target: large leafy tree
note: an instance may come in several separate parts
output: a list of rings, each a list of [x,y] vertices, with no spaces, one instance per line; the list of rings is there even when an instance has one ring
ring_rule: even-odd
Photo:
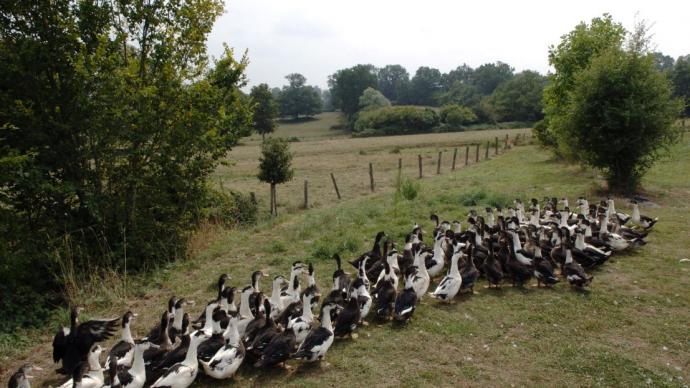
[[[0,144],[2,171],[0,177],[1,245],[12,252],[2,255],[0,268],[12,269],[12,278],[3,272],[0,295],[22,295],[22,268],[53,285],[54,277],[45,275],[59,270],[56,261],[69,260],[76,270],[123,265],[126,256],[129,269],[185,255],[185,237],[199,218],[208,189],[207,178],[227,152],[251,126],[251,110],[238,89],[245,84],[246,59],[236,60],[228,47],[215,63],[206,56],[206,38],[224,6],[220,0],[176,1],[53,1],[3,1],[0,6]],[[70,256],[62,255],[69,248]]]
[[[527,70],[517,74],[512,78],[499,85],[492,94],[490,100],[494,107],[498,120],[503,121],[526,121],[533,122],[541,119],[543,115],[542,99],[544,87],[546,83],[547,78],[534,71]]]
[[[560,154],[568,154],[568,150],[562,148],[563,144],[558,142],[558,134],[563,128],[562,118],[566,117],[566,109],[570,91],[574,85],[576,74],[588,67],[592,59],[601,53],[612,48],[620,47],[625,37],[626,32],[622,25],[614,21],[610,15],[605,14],[601,17],[593,18],[589,24],[581,22],[569,33],[561,37],[561,41],[558,45],[549,47],[549,62],[554,69],[553,73],[549,74],[549,82],[544,92],[544,104],[547,126],[537,133],[537,137],[542,144],[552,148]]]
[[[618,46],[609,48],[592,57],[588,66],[574,75],[572,86],[566,97],[566,104],[562,109],[563,117],[557,118],[562,125],[558,140],[575,153],[581,162],[600,169],[605,173],[611,191],[633,193],[644,174],[665,149],[677,139],[678,131],[672,126],[681,108],[680,101],[672,97],[672,87],[667,77],[656,68],[654,57],[647,49],[648,43],[645,26],[641,23],[630,36],[627,47]]]
[[[265,139],[265,135],[273,132],[276,126],[276,122],[275,120],[278,115],[278,107],[267,84],[263,83],[255,86],[251,89],[250,96],[254,105],[253,120],[253,127],[256,132],[262,135],[262,139]]]
[[[388,99],[393,102],[398,103],[405,97],[405,94],[409,87],[409,74],[403,66],[395,64],[397,65],[387,65],[378,70],[378,90]]]
[[[684,111],[684,116],[690,116],[690,55],[686,55],[678,58],[671,72],[671,78],[674,88],[674,94],[678,97],[682,98],[685,102]]]
[[[454,85],[459,84],[467,85],[471,83],[474,71],[469,65],[464,64],[449,72],[442,75],[441,83],[444,91],[450,90]]]
[[[367,87],[376,88],[378,81],[377,74],[377,70],[373,65],[363,64],[359,64],[350,68],[340,70],[330,76],[328,82],[333,100],[334,106],[341,109],[343,113],[350,117],[356,113],[359,109],[359,98]]]
[[[430,105],[428,106],[438,105],[436,100],[441,90],[441,72],[437,69],[424,66],[418,68],[411,80],[408,98],[410,102],[416,105]]]
[[[313,86],[306,85],[306,78],[302,75],[298,73],[292,73],[285,77],[288,81],[288,85],[285,85],[282,89],[279,96],[279,102],[281,115],[291,117],[295,120],[299,119],[299,115],[306,116],[312,116],[320,112],[322,108],[322,103],[320,90]]]
[[[495,63],[490,63],[484,64],[475,69],[471,74],[471,82],[482,95],[489,95],[502,83],[512,78],[514,69],[507,64],[499,61]]]

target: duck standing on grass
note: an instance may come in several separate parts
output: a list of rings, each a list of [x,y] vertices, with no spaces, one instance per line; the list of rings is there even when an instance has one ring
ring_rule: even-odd
[[[87,361],[79,364],[77,368],[75,368],[72,374],[72,378],[58,388],[71,388],[75,386],[93,388],[100,388],[104,383],[104,378],[103,369],[100,363],[100,356],[102,352],[102,348],[97,344],[92,346],[87,358]]]
[[[323,360],[326,354],[333,342],[334,338],[333,329],[330,318],[333,311],[340,308],[336,303],[328,303],[323,306],[321,313],[320,326],[310,331],[305,339],[296,352],[291,358],[310,362]]]
[[[429,294],[431,297],[443,301],[450,303],[458,293],[462,284],[462,278],[458,268],[458,261],[461,260],[463,254],[459,244],[457,244],[455,251],[451,259],[451,266],[448,273],[441,281],[434,292]]]
[[[360,309],[356,290],[351,290],[349,297],[345,306],[338,316],[335,325],[334,332],[335,338],[343,338],[349,336],[356,339],[356,335],[353,333],[361,319]]]
[[[116,370],[115,376],[112,376],[111,387],[134,388],[142,388],[146,381],[146,371],[144,357],[145,352],[150,349],[154,349],[159,347],[145,340],[134,345],[133,352],[133,360],[131,368],[127,369]]]
[[[226,379],[232,377],[239,368],[245,357],[245,348],[240,338],[238,330],[238,325],[239,321],[238,317],[231,317],[223,336],[226,342],[208,362],[200,361],[201,366],[204,370],[205,374],[215,379]]]
[[[394,320],[398,322],[406,322],[410,320],[415,310],[417,302],[417,295],[413,287],[413,280],[418,270],[416,266],[409,266],[405,275],[405,283],[403,291],[396,297],[394,312]]]
[[[113,359],[117,360],[118,365],[123,365],[128,367],[132,365],[134,345],[134,340],[132,336],[130,327],[131,323],[137,315],[128,310],[121,319],[122,333],[121,340],[110,349],[108,356],[106,359],[106,365],[110,365],[110,360]]]
[[[188,388],[194,381],[198,372],[199,367],[199,363],[197,359],[197,349],[200,343],[209,338],[209,335],[202,330],[198,330],[190,334],[190,344],[185,357],[183,361],[172,366],[150,387]]]
[[[384,277],[378,282],[374,291],[374,297],[376,301],[376,314],[379,319],[389,319],[394,309],[396,297],[396,290],[393,286],[393,283],[391,275],[391,269],[388,263],[384,263]]]

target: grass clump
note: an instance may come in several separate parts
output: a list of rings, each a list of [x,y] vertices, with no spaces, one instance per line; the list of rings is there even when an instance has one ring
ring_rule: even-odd
[[[421,188],[419,183],[408,178],[401,176],[397,176],[395,185],[396,189],[395,193],[396,199],[404,199],[410,201],[415,199],[418,195]]]

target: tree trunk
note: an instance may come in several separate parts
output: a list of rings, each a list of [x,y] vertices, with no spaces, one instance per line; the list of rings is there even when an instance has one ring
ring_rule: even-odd
[[[273,188],[273,200],[274,212],[274,216],[278,217],[276,216],[278,215],[277,208],[277,198],[276,194],[277,190],[276,191],[276,186],[274,183]]]
[[[265,133],[262,132],[261,134],[262,138],[262,142],[265,142]]]
[[[274,205],[274,201],[273,188],[274,188],[273,184],[271,184],[270,189],[270,214],[273,215]]]

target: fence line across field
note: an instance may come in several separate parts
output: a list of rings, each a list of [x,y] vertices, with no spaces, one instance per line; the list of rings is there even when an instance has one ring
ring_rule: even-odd
[[[369,192],[375,192],[376,185],[375,178],[374,166],[373,162],[368,162]],[[511,144],[508,134],[505,139],[503,150],[504,152],[511,148],[511,145],[517,145],[521,140],[525,141],[528,135],[521,136],[518,132]],[[309,183],[308,179],[304,179],[303,202],[303,209],[309,209]],[[335,174],[331,171],[330,175],[332,186],[338,200],[342,199],[341,189],[338,185]],[[417,154],[418,166],[418,179],[424,179],[423,168],[423,158],[422,154]],[[439,151],[436,163],[436,175],[441,175],[442,164],[443,160],[443,151]],[[475,162],[472,164],[476,164],[480,162],[480,153],[481,141],[474,144]],[[459,151],[459,147],[454,147],[452,159],[451,171],[456,171],[456,162]],[[398,157],[398,180],[403,176],[403,157]],[[491,141],[487,139],[485,151],[484,160],[490,160],[490,155]],[[470,149],[471,145],[465,145],[465,166],[469,166]],[[494,137],[494,155],[499,155],[499,137]],[[384,187],[384,184],[379,187]]]

